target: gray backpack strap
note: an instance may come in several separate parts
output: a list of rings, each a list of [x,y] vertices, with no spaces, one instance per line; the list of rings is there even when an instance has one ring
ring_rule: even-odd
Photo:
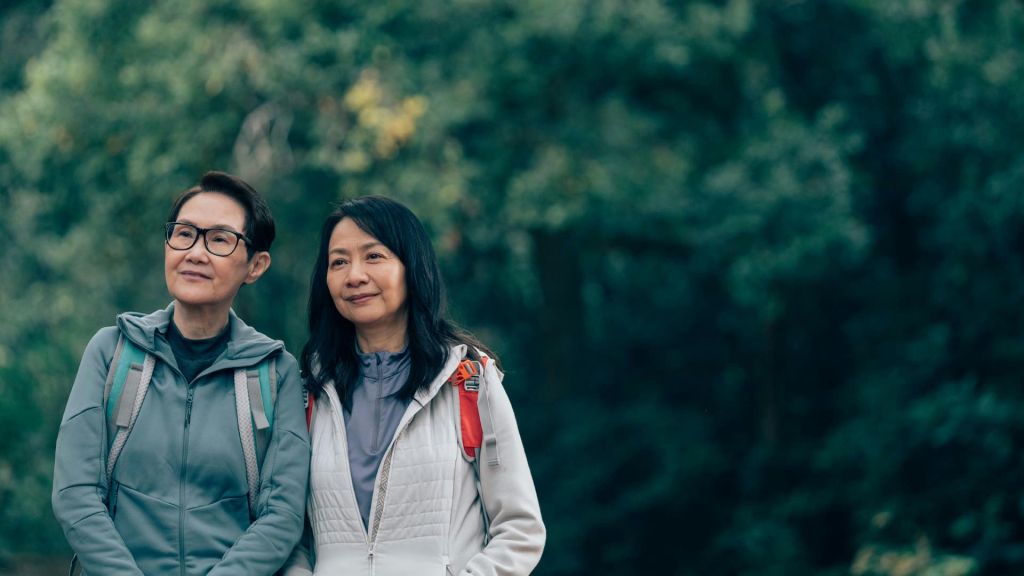
[[[272,429],[277,392],[276,361],[272,358],[262,362],[252,369],[237,369],[234,376],[237,419],[246,467],[250,516],[255,519],[257,513],[257,504],[259,497],[261,468],[269,443]]]
[[[143,362],[141,366],[137,363],[131,362],[124,371],[124,379],[116,393],[118,397],[116,403],[108,402],[112,408],[112,414],[108,410],[107,419],[107,427],[111,428],[111,420],[116,428],[107,458],[106,473],[107,482],[109,487],[117,460],[136,422],[151,381],[155,365],[155,357],[151,354],[142,352],[132,345],[128,345],[132,348],[143,354]],[[119,379],[122,371],[119,365],[117,369]],[[126,350],[122,350],[122,359],[125,355]]]
[[[254,433],[251,413],[247,370],[243,369],[236,369],[234,375],[234,387],[237,419],[245,463],[248,488],[248,503],[251,518],[255,518],[259,486],[259,469],[257,460]]]
[[[248,370],[246,373],[247,391],[253,426],[258,469],[261,465],[266,452],[270,423],[264,403],[263,392],[261,388],[258,370]]]
[[[480,505],[484,526],[484,546],[488,544],[491,538],[490,529],[490,519],[483,501],[482,489],[480,477],[481,457],[485,448],[489,455],[487,463],[490,467],[498,466],[500,462],[497,439],[494,430],[490,407],[489,394],[489,389],[486,376],[487,362],[492,360],[481,354],[482,361],[479,377],[478,408],[483,435],[481,448],[477,452],[477,457],[473,462],[477,490],[480,495]]]
[[[487,463],[490,466],[498,466],[500,463],[497,438],[493,427],[490,407],[488,386],[482,384],[479,389],[478,404],[482,431],[483,431],[482,447],[481,452],[486,449],[489,455]],[[486,368],[486,360],[480,374],[480,380],[485,382],[484,371]]]

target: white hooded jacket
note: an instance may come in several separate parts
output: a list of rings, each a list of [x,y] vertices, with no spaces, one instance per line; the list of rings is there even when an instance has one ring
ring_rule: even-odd
[[[479,491],[473,464],[463,457],[459,432],[458,390],[447,382],[467,353],[465,344],[451,348],[447,363],[428,388],[417,391],[401,421],[378,470],[368,528],[364,528],[357,505],[348,462],[346,434],[341,403],[333,386],[327,386],[316,402],[311,431],[312,453],[307,518],[312,534],[313,554],[300,545],[286,566],[285,576],[331,575],[404,576],[414,574],[528,575],[542,555],[546,534],[534,485],[510,401],[501,383],[503,376],[491,361],[485,365],[478,401],[485,440],[479,454]],[[481,502],[491,522],[486,531]]]

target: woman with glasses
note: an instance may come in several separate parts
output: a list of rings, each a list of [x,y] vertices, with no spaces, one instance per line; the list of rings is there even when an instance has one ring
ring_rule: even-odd
[[[288,564],[286,576],[317,574],[396,576],[427,574],[529,574],[540,559],[546,534],[530,470],[496,357],[471,335],[456,328],[445,315],[442,277],[430,240],[418,218],[403,205],[383,197],[369,196],[345,202],[325,220],[313,273],[309,306],[310,337],[302,354],[302,365],[312,397],[312,453],[307,537]]]
[[[57,442],[52,500],[55,514],[85,574],[272,575],[278,570],[300,537],[308,474],[309,448],[297,363],[281,344],[246,325],[230,308],[241,285],[255,282],[268,270],[275,226],[265,200],[240,178],[212,171],[176,200],[164,229],[164,275],[172,301],[167,308],[147,315],[127,313],[118,316],[116,326],[101,329],[87,345],[64,414]]]

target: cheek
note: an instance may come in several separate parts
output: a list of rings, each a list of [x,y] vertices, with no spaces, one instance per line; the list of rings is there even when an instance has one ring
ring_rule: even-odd
[[[164,263],[165,272],[170,272],[174,270],[179,260],[179,252],[171,250],[165,246],[164,251]]]
[[[234,259],[235,255],[230,258],[226,258],[221,262],[212,261],[214,265],[221,264],[221,269],[225,276],[238,280],[243,281],[248,277],[250,269],[251,262],[245,257]]]
[[[390,279],[390,285],[396,302],[395,303],[399,305],[404,304],[407,298],[407,290],[405,281],[405,277],[401,270],[392,275]]]
[[[341,281],[339,275],[328,272],[326,279],[326,283],[328,291],[332,298],[336,300],[340,297]]]

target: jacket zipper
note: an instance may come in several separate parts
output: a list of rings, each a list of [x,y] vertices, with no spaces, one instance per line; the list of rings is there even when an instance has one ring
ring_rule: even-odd
[[[402,423],[396,432],[378,472],[377,485],[375,489],[376,498],[374,504],[374,512],[369,544],[369,557],[371,561],[371,573],[376,540],[383,514],[384,503],[388,488],[391,463],[395,448],[400,440],[401,436],[417,414],[413,413],[409,418]]]
[[[109,508],[111,520],[116,519],[117,501],[118,494],[119,488],[119,483],[115,481],[111,480],[113,485],[112,493],[109,499],[110,504]]]
[[[186,576],[185,551],[185,493],[189,434],[191,413],[195,388],[194,381],[188,385],[187,397],[186,401],[181,464],[181,469],[179,481],[179,555],[180,575]]]
[[[345,433],[344,413],[335,391],[330,386],[326,392],[331,408],[331,419],[335,427],[343,434]],[[359,526],[363,529],[363,533],[366,544],[372,558],[372,547],[369,538],[369,532],[360,519]],[[354,484],[350,473],[348,479],[352,494],[353,504],[356,504]],[[313,435],[313,431],[311,431],[311,439]],[[347,444],[347,433],[345,439]]]
[[[379,353],[375,354],[376,366],[376,388],[373,395],[376,416],[375,421],[374,434],[372,446],[372,452],[378,452],[380,444],[382,411],[381,393],[382,395],[383,383],[381,377],[381,361]]]
[[[368,538],[367,558],[370,564],[371,574],[373,574],[373,568],[376,539],[382,519],[384,503],[388,486],[391,463],[394,450],[402,435],[415,416],[415,412],[397,429],[379,470],[374,492],[376,496],[373,508],[373,517],[370,529],[363,532]],[[345,427],[339,401],[332,398],[332,402],[337,402],[333,409],[341,421],[342,430]]]
[[[370,544],[371,558],[375,546],[377,534],[382,520],[384,504],[389,484],[389,479],[391,463],[395,448],[400,440],[400,438],[404,431],[412,421],[416,414],[413,414],[396,432],[394,438],[389,447],[378,473],[376,492],[376,497],[374,505],[374,514],[370,536]]]

